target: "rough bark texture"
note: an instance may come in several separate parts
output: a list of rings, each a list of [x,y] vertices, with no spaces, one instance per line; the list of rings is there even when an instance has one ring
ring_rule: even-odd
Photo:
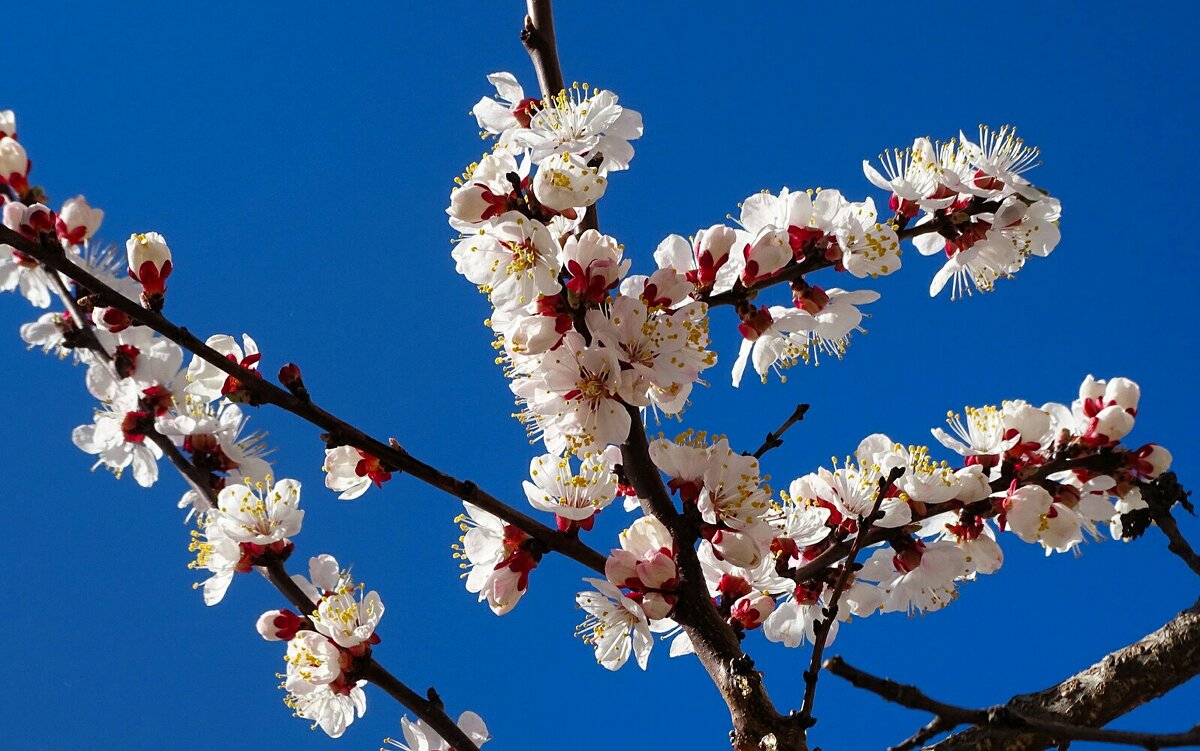
[[[1005,705],[1029,716],[1084,726],[1099,727],[1184,683],[1200,673],[1200,600],[1158,630],[1131,645],[1107,655],[1101,661],[1058,684],[1038,692],[1015,697]],[[991,726],[973,728],[953,735],[931,747],[937,751],[1028,751],[1053,747],[1056,740],[1043,735]]]

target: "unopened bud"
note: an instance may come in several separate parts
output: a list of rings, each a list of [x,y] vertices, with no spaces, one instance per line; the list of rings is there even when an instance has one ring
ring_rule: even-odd
[[[170,250],[161,234],[154,232],[131,235],[126,244],[128,258],[129,276],[142,285],[143,289],[142,301],[145,306],[152,310],[161,310],[165,291],[165,281],[172,271],[172,258]]]
[[[98,229],[103,219],[104,214],[102,210],[90,207],[84,196],[80,195],[65,202],[57,218],[56,229],[59,238],[65,243],[73,245],[81,244],[93,236]]]
[[[296,396],[305,400],[309,400],[309,394],[303,382],[300,367],[294,363],[287,363],[281,367],[278,376],[280,383]]]
[[[27,178],[31,164],[23,147],[12,136],[6,135],[0,138],[0,183],[5,183],[19,194],[25,193],[29,187]]]
[[[20,216],[17,220],[17,230],[29,239],[36,240],[42,236],[54,234],[57,218],[53,211],[43,204],[37,203],[21,208]]]
[[[111,333],[118,333],[126,329],[133,323],[131,318],[123,312],[115,308],[107,307],[95,307],[92,312],[92,321],[100,328]]]
[[[1154,443],[1149,443],[1126,456],[1134,473],[1146,479],[1155,479],[1168,470],[1172,461],[1172,455],[1166,448]]]
[[[758,628],[775,609],[775,602],[773,597],[762,593],[751,593],[739,599],[734,605],[731,611],[731,618],[739,623],[746,629]]]
[[[256,624],[257,631],[266,641],[290,641],[296,634],[303,621],[301,617],[287,609],[267,611],[260,616]]]

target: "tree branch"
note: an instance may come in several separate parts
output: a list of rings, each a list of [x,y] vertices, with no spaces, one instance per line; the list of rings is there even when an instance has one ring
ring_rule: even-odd
[[[362,673],[364,678],[380,687],[429,726],[456,749],[464,751],[479,751],[478,747],[445,712],[440,698],[435,701],[436,693],[430,688],[430,699],[422,697],[397,679],[372,657]],[[170,439],[152,428],[146,434],[146,438],[153,442],[194,489],[204,497],[210,508],[217,506],[217,498],[210,481],[179,449]],[[47,273],[51,278],[59,297],[72,316],[72,324],[79,337],[80,345],[95,353],[107,367],[111,367],[113,356],[101,343],[94,330],[87,325],[78,305],[56,272],[48,269]],[[274,559],[259,568],[263,575],[303,615],[308,616],[318,608],[288,574],[281,559]]]
[[[984,709],[970,709],[944,703],[931,698],[915,686],[877,677],[850,665],[839,657],[834,657],[825,664],[826,669],[857,687],[874,693],[886,700],[909,708],[934,713],[935,719],[903,743],[893,747],[890,751],[903,751],[918,746],[939,733],[963,724],[975,725],[978,730],[988,728],[1039,733],[1047,737],[1047,745],[1062,744],[1075,740],[1081,740],[1138,746],[1149,749],[1200,745],[1200,724],[1185,733],[1161,734],[1099,729],[1030,715],[1009,705],[1005,705]]]
[[[1172,472],[1167,472],[1152,482],[1143,484],[1141,488],[1144,499],[1147,503],[1150,516],[1160,530],[1168,540],[1168,550],[1182,559],[1192,571],[1200,575],[1200,557],[1187,541],[1171,513],[1171,509],[1177,502],[1190,511],[1192,507],[1188,500],[1188,493],[1179,485],[1176,475]]]
[[[752,455],[754,458],[759,459],[768,451],[781,446],[783,442],[782,438],[783,434],[795,424],[802,421],[810,405],[805,403],[800,403],[786,421],[774,432],[768,433],[763,443]]]
[[[4,226],[0,226],[0,243],[6,243],[71,279],[97,297],[102,304],[122,311],[137,323],[148,327],[226,373],[238,379],[250,394],[252,404],[274,404],[328,432],[333,441],[360,449],[430,485],[493,514],[535,538],[548,550],[563,554],[598,572],[603,573],[604,556],[591,548],[576,536],[563,534],[506,504],[469,481],[457,479],[423,462],[402,449],[374,438],[340,418],[264,379],[259,372],[244,367],[211,348],[185,328],[175,324],[159,312],[148,310],[117,292],[66,256],[58,243],[43,244],[35,242]]]
[[[1038,692],[1015,697],[1002,706],[1019,717],[1042,723],[1064,723],[1077,728],[1096,729],[1182,684],[1200,673],[1200,604],[1200,600],[1156,631],[1130,645],[1109,654],[1090,667],[1055,685]],[[960,732],[932,746],[937,751],[1030,751],[1056,745],[1052,733],[990,724]],[[827,662],[827,670],[837,673]]]
[[[724,292],[700,297],[700,301],[704,302],[710,306],[733,305],[750,301],[763,289],[796,280],[809,273],[825,268],[833,267],[834,263],[818,255],[810,255],[799,261],[792,261],[773,276],[761,280],[747,287],[741,285],[740,281],[731,289]],[[938,211],[929,222],[897,231],[898,240],[912,239],[917,236],[941,231],[954,225],[954,219]],[[994,211],[999,207],[995,201],[976,200],[960,213],[967,217]]]
[[[822,610],[822,619],[815,627],[813,648],[809,667],[803,675],[806,686],[798,721],[805,727],[811,727],[815,722],[812,714],[822,657],[832,626],[838,615],[840,599],[850,581],[857,556],[866,545],[866,541],[873,526],[882,516],[881,506],[888,492],[905,471],[905,467],[894,467],[887,476],[880,478],[873,506],[867,515],[857,517],[857,533],[851,545],[840,575],[833,589],[829,605]]]
[[[750,657],[743,652],[737,634],[717,609],[708,591],[695,547],[699,533],[690,520],[675,509],[657,467],[650,458],[644,426],[637,408],[628,407],[631,419],[630,435],[622,446],[622,465],[626,476],[641,499],[645,500],[651,511],[670,531],[675,542],[675,554],[680,576],[675,617],[690,638],[698,658],[719,690],[729,709],[732,723],[731,742],[735,751],[757,751],[768,747],[784,751],[802,751],[807,748],[802,726],[776,710]]]
[[[565,84],[559,61],[551,0],[527,0],[527,11],[521,36],[521,40],[533,64],[543,96],[549,98],[564,90]]]

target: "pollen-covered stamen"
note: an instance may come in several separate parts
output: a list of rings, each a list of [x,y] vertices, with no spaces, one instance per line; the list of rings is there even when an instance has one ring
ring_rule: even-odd
[[[507,275],[513,275],[529,271],[538,264],[538,251],[531,239],[526,239],[519,242],[501,240],[500,244],[509,252],[510,258],[506,268]]]
[[[979,127],[981,159],[985,164],[995,170],[1016,174],[1020,174],[1039,165],[1040,150],[1036,147],[1029,146],[1017,135],[1014,127],[1006,125],[995,131],[982,124]],[[978,173],[975,182],[978,187],[990,190],[998,189],[1004,186],[1002,182],[996,187],[980,184],[980,178]],[[987,174],[984,170],[980,170],[980,174]]]
[[[563,398],[569,401],[577,400],[595,404],[603,400],[615,398],[615,394],[609,390],[609,375],[605,373],[595,373],[585,370],[580,370],[581,379],[577,382],[576,388],[564,393]]]

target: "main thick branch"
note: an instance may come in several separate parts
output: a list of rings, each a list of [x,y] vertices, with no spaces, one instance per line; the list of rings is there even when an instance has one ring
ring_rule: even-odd
[[[1200,673],[1200,600],[1156,631],[1128,646],[1111,653],[1092,666],[1055,685],[1038,692],[1015,697],[1003,706],[1019,715],[1040,721],[1092,728],[1098,728],[1190,680]],[[1056,739],[1039,732],[989,725],[957,733],[932,747],[938,751],[1030,751],[1056,746]]]

